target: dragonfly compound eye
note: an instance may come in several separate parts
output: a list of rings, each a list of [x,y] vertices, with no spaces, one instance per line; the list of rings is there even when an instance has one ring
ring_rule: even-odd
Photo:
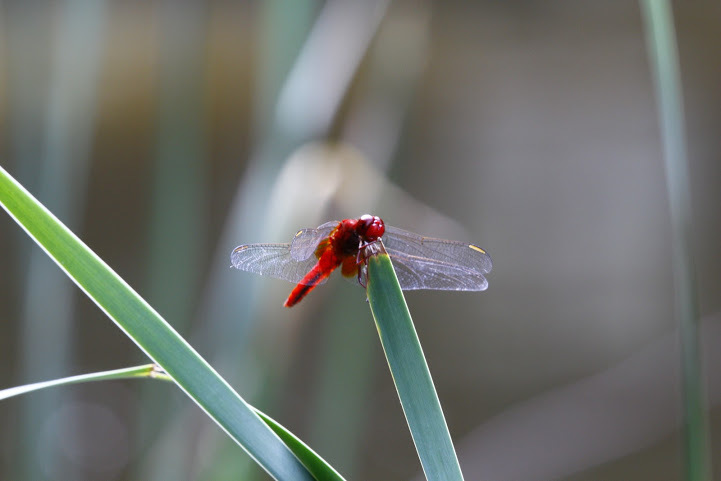
[[[369,239],[374,240],[382,236],[385,232],[385,228],[383,220],[376,216],[362,216],[361,219],[365,228],[365,233],[364,237]]]

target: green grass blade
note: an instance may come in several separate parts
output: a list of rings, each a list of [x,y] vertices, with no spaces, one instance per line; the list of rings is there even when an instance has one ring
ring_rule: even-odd
[[[172,381],[170,377],[154,364],[147,364],[139,366],[95,373],[85,374],[31,384],[0,390],[0,400],[27,393],[51,387],[97,381],[129,379],[134,378],[149,378]],[[283,441],[314,477],[317,481],[344,481],[343,477],[322,458],[286,428],[267,415],[251,406],[255,412]]]
[[[671,224],[671,237],[676,316],[681,339],[681,363],[684,409],[685,472],[687,481],[701,481],[711,479],[709,439],[705,391],[701,363],[699,321],[692,250],[692,216],[689,174],[685,134],[681,81],[675,32],[670,2],[663,0],[645,0],[641,2],[649,53],[655,85],[664,155]]]
[[[273,419],[257,409],[255,411],[268,425],[286,444],[304,465],[317,481],[343,481],[344,478],[322,458],[292,433]]]
[[[435,388],[426,361],[409,312],[390,259],[384,252],[370,257],[368,261],[368,280],[367,291],[368,299],[390,369],[426,478],[430,481],[450,481],[463,479],[462,474]]]
[[[190,397],[257,462],[274,478],[285,480],[312,479],[311,475],[278,437],[255,413],[232,388],[172,327],[106,264],[5,171],[0,166],[0,204],[93,301],[156,363],[161,366]]]
[[[102,372],[97,373],[85,374],[58,379],[34,383],[0,390],[0,401],[11,397],[51,387],[96,381],[107,380],[115,380],[141,377],[149,377],[162,374],[156,371],[154,363],[145,365]]]

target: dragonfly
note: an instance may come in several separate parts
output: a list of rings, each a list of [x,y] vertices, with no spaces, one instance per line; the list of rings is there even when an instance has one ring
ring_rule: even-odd
[[[427,237],[386,225],[380,217],[366,214],[358,218],[327,222],[316,228],[303,229],[297,232],[290,243],[268,243],[240,245],[231,252],[232,267],[249,272],[286,280],[297,284],[284,303],[284,307],[292,307],[302,300],[313,289],[326,281],[332,272],[339,268],[343,276],[352,280],[357,279],[359,285],[365,287],[368,253],[378,250],[370,248],[380,240],[391,259],[402,290],[416,290],[420,289],[466,291],[483,291],[489,286],[485,275],[492,270],[492,261],[486,251],[475,245],[449,240]]]

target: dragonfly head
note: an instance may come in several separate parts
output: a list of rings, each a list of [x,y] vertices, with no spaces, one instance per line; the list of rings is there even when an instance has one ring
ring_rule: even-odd
[[[358,230],[360,235],[369,241],[374,241],[381,237],[385,231],[384,221],[377,216],[372,216],[367,214],[360,217],[358,221]]]

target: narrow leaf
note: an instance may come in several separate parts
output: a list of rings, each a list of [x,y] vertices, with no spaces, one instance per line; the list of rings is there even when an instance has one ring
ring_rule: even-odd
[[[379,254],[370,256],[368,260],[368,278],[367,293],[369,302],[397,391],[424,471],[428,481],[450,481],[463,479],[458,461],[434,385],[417,334],[390,259],[381,246]]]
[[[103,380],[113,380],[142,377],[151,377],[155,371],[155,365],[150,364],[139,366],[96,373],[86,374],[29,384],[0,390],[0,400],[2,400],[15,396],[51,387]]]

